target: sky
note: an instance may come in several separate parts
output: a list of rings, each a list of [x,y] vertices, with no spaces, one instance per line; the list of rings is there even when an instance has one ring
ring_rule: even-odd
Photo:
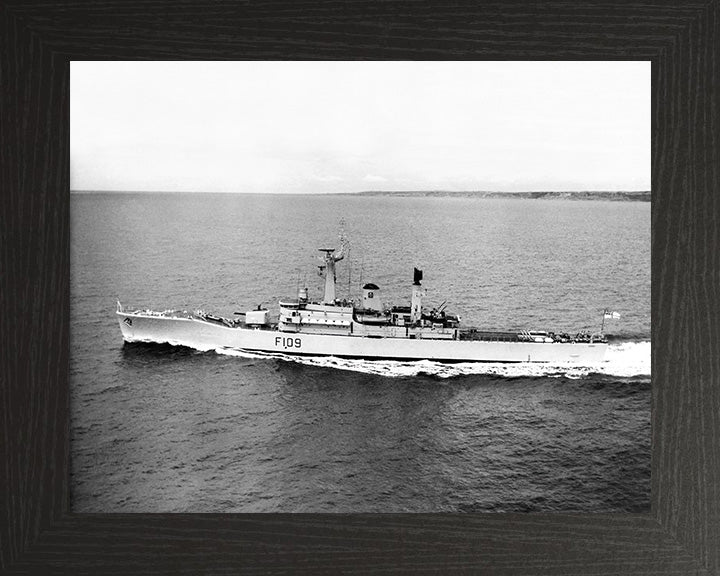
[[[83,62],[71,62],[71,190],[281,193],[337,193],[373,190],[408,191],[650,190],[651,119],[649,62]]]

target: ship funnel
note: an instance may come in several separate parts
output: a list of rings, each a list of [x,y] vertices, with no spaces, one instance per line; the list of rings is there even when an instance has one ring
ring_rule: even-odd
[[[422,275],[422,271],[414,267],[414,279],[412,287],[411,310],[411,321],[414,323],[420,320],[422,315],[422,303],[423,291],[421,285]]]

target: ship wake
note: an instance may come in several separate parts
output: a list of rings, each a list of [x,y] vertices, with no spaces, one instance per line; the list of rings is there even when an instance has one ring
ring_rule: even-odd
[[[419,361],[365,360],[318,356],[295,356],[278,353],[257,353],[225,348],[215,349],[220,354],[248,358],[272,358],[307,365],[347,370],[390,377],[409,377],[421,375],[428,375],[441,378],[450,378],[467,375],[490,375],[504,378],[527,377],[564,377],[574,379],[579,379],[592,374],[598,374],[615,377],[627,378],[640,376],[650,377],[651,343],[647,341],[631,342],[627,341],[614,343],[608,346],[605,360],[601,363],[589,366],[580,366],[572,364],[530,363],[507,364],[503,363],[465,363],[447,364],[427,360]]]

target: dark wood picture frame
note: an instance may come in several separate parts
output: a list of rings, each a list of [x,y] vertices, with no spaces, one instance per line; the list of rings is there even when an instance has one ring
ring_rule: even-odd
[[[368,573],[372,572],[514,574],[720,574],[720,113],[720,1],[712,1],[464,2],[434,5],[429,2],[334,2],[144,1],[83,3],[6,0],[0,7],[0,568],[10,574],[103,574]],[[91,59],[319,59],[648,60],[652,62],[652,506],[649,514],[195,515],[91,515],[69,513],[69,236],[69,61]]]

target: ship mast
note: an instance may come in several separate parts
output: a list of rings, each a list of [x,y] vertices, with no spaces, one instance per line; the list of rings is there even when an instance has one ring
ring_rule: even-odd
[[[348,248],[348,242],[342,229],[340,235],[340,250],[337,255],[334,248],[327,248],[319,249],[319,251],[324,252],[324,256],[318,257],[325,263],[319,268],[325,277],[325,286],[322,304],[334,304],[336,299],[335,285],[336,281],[335,267],[335,263],[343,259]]]

